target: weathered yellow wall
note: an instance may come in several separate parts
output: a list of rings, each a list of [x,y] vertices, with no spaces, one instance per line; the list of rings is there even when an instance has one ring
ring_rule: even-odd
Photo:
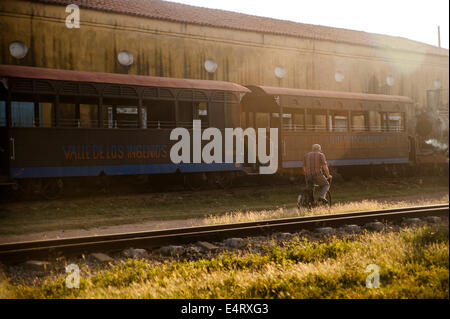
[[[421,106],[426,104],[426,89],[433,89],[434,80],[439,79],[442,84],[442,103],[448,104],[449,72],[448,57],[339,43],[216,28],[178,23],[90,10],[81,9],[81,29],[69,29],[65,27],[66,7],[14,0],[0,0],[0,64],[12,64],[89,71],[111,72],[186,78],[225,80],[245,85],[249,84],[359,92],[369,92],[370,79],[375,77],[380,85],[380,92],[410,96]],[[9,54],[9,44],[13,41],[23,41],[30,49],[25,59],[17,60]],[[117,53],[124,49],[134,54],[135,63],[128,69],[117,63]],[[204,70],[204,61],[209,58],[215,60],[219,67],[213,76]],[[273,71],[276,66],[283,66],[288,74],[281,80],[276,78]],[[346,75],[344,81],[339,83],[334,80],[336,70]],[[386,78],[390,74],[396,79],[393,87],[386,87]]]

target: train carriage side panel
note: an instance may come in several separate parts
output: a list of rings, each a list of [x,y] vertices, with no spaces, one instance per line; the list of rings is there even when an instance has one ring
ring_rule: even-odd
[[[311,150],[311,145],[316,143],[321,144],[331,166],[343,166],[397,164],[408,163],[410,149],[407,125],[411,110],[412,102],[409,98],[404,97],[356,93],[310,90],[257,86],[248,86],[252,91],[246,101],[246,108],[254,112],[283,112],[277,117],[282,118],[281,131],[281,169],[301,168],[304,155]],[[259,101],[259,106],[252,106],[251,101]]]
[[[67,177],[72,176],[125,175],[173,173],[177,171],[184,173],[241,170],[240,166],[233,163],[194,163],[192,155],[193,140],[192,127],[194,119],[203,121],[202,129],[212,125],[223,132],[226,125],[235,125],[239,117],[239,96],[249,90],[231,82],[166,78],[117,74],[84,72],[16,66],[0,65],[0,76],[6,79],[7,88],[0,100],[16,105],[25,102],[31,105],[36,117],[32,124],[12,123],[5,128],[5,136],[12,137],[6,153],[14,153],[1,168],[9,168],[6,172],[13,178]],[[190,137],[191,158],[190,163],[173,163],[170,158],[170,150],[175,141],[170,141],[170,131],[177,127],[182,127],[188,130]],[[203,147],[208,141],[200,141]],[[226,114],[233,111],[237,114]]]
[[[183,173],[192,172],[223,171],[239,169],[234,164],[220,163],[187,163],[173,164],[170,158],[170,148],[176,141],[169,140],[170,130],[149,129],[145,130],[74,129],[42,128],[38,129],[20,128],[11,128],[11,135],[14,139],[15,159],[11,161],[11,166],[10,170],[12,178],[66,177],[85,176],[98,176],[103,173],[109,175],[165,174],[174,173],[178,170]]]

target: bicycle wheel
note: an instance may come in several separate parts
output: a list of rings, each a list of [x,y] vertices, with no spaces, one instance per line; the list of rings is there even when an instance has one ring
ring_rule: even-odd
[[[331,208],[332,204],[332,199],[330,191],[329,190],[326,194],[326,198],[328,202],[328,206],[330,206]]]
[[[302,208],[310,208],[311,206],[310,194],[309,194],[308,190],[303,190],[299,195],[297,201],[297,205],[298,209]]]

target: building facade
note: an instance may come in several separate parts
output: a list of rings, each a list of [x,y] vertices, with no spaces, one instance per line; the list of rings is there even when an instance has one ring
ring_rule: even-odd
[[[441,106],[449,105],[449,56],[446,50],[406,39],[348,30],[309,25],[222,11],[151,0],[141,2],[120,0],[93,1],[38,0],[32,1],[10,0],[0,0],[0,64],[32,66],[83,71],[109,72],[170,77],[231,81],[243,85],[260,85],[310,89],[401,95],[411,97],[419,109],[428,105],[431,90]],[[71,2],[80,6],[80,27],[69,28],[66,20],[74,11],[66,8]],[[25,46],[26,55],[13,57],[14,45]],[[120,64],[118,56],[121,52],[121,59],[129,66]]]

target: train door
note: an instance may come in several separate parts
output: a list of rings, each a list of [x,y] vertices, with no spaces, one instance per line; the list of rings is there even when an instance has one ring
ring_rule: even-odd
[[[272,142],[280,144],[280,133],[282,118],[280,115],[280,107],[273,96],[253,94],[246,94],[242,100],[243,112],[245,113],[244,117],[246,121],[246,128],[253,127],[257,137],[258,135],[258,129],[265,129],[266,133],[265,140],[266,155],[271,154],[270,149],[270,128],[278,128],[278,140]],[[257,139],[257,143],[256,156],[258,151],[261,146],[261,141]],[[257,159],[256,165],[250,165],[256,169],[259,165],[259,159]],[[278,151],[278,156],[281,154]],[[278,163],[280,163],[279,158],[278,159]]]
[[[9,164],[8,159],[8,133],[6,125],[6,114],[5,110],[6,104],[4,101],[0,101],[0,179],[5,179],[8,175],[8,168]]]
[[[286,121],[289,114],[281,113],[275,112],[277,113],[272,113],[271,116],[270,128],[277,128],[278,132],[277,140],[272,142],[277,143],[278,147],[278,163],[282,163],[282,143],[281,130],[283,125]],[[267,139],[268,141],[266,146],[267,152],[268,155],[270,151],[270,138],[269,133],[270,135],[270,130],[268,130],[267,133]]]
[[[259,128],[262,128],[266,130],[266,138],[265,136],[266,142],[266,153],[267,155],[270,150],[270,138],[269,133],[270,135],[271,119],[271,114],[267,112],[256,112],[255,115],[255,128],[257,136],[259,137],[258,130],[259,132]],[[258,144],[262,142],[258,140],[257,140]]]
[[[255,112],[255,130],[257,134],[258,138],[258,144],[260,143],[258,132],[258,129],[261,128],[265,129],[265,137],[266,155],[275,155],[271,150],[271,143],[274,143],[278,150],[278,163],[281,163],[281,134],[282,114],[276,112],[272,112],[276,110],[272,110],[271,112]],[[274,139],[275,137],[271,135],[271,128],[276,128],[278,132],[276,141]],[[258,150],[260,146],[258,145]],[[263,165],[266,166],[266,164]]]

